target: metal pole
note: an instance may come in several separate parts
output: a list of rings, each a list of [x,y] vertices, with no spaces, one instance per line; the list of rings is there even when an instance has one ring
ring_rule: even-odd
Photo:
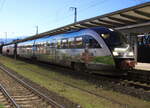
[[[77,8],[75,7],[70,7],[70,9],[74,10],[74,23],[78,22],[77,21]]]
[[[75,9],[74,21],[75,24],[77,21],[77,8],[75,6],[74,10]]]

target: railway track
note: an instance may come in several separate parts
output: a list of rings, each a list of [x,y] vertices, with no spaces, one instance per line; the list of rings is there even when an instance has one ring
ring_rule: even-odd
[[[16,103],[13,98],[12,99],[10,95],[5,88],[0,84],[0,102],[2,106],[6,108],[10,108],[14,107],[19,108],[19,107]]]
[[[123,81],[124,85],[131,87],[137,88],[138,89],[142,89],[146,91],[150,92],[150,85],[149,85],[145,83],[138,82],[134,81],[130,80],[132,81],[128,80],[125,80]]]
[[[150,84],[150,71],[138,70],[133,70],[128,72],[128,76],[125,77],[126,79],[131,80],[138,81],[138,82]]]
[[[62,81],[58,79],[52,79],[59,82],[63,82],[62,83],[73,88],[75,88],[84,92],[86,92],[92,95],[94,95],[100,98],[102,98],[111,102],[115,104],[117,104],[125,108],[132,108],[127,104],[121,103],[113,99],[106,96],[105,96],[98,94],[95,93],[85,89],[75,86],[64,81]],[[4,70],[6,72],[12,76],[15,77],[13,74],[9,73],[10,72],[6,70],[5,67],[1,66],[0,65],[0,69]],[[62,108],[64,107],[59,107]],[[2,64],[1,63],[1,65],[2,65]]]
[[[122,79],[136,82],[140,82],[141,84],[145,84],[149,85],[150,83],[150,71],[138,70],[134,70],[136,69],[129,71],[128,70],[127,75],[123,76],[115,77],[117,76],[111,76],[96,74],[91,74],[90,72],[88,73],[81,73],[81,75],[88,76],[94,76],[94,78],[99,79],[99,77],[102,77],[108,79],[119,80],[121,79],[122,81]],[[74,70],[67,68],[69,69],[64,68],[63,66],[55,65],[51,65],[51,69],[52,68],[57,68],[57,69],[61,68],[65,70],[70,72],[70,71],[74,73],[80,73],[78,72],[74,72]],[[38,63],[34,62],[34,64],[41,66],[45,66],[47,69],[50,65],[50,64],[44,62],[40,62]],[[32,63],[31,61],[27,61],[27,62]]]
[[[10,106],[9,103],[11,102],[14,107],[18,108],[22,108],[26,107],[31,108],[64,108],[64,107],[53,100],[46,96],[42,93],[33,88],[29,85],[23,81],[19,79],[7,70],[1,66],[0,65],[0,69],[3,71],[4,71],[2,76],[0,76],[0,79],[4,79],[0,82],[3,84],[4,87],[1,87],[3,88],[5,87],[6,90],[1,89],[1,91],[7,91],[7,93],[11,99],[4,99],[4,97],[1,93],[3,99],[1,100],[10,100],[8,101],[3,104],[9,107]],[[5,74],[7,73],[8,75]]]
[[[97,74],[80,73],[76,76],[84,76],[89,79],[95,79],[96,82],[102,79],[107,80],[110,82],[113,82],[114,85],[118,85],[126,88],[134,88],[136,90],[143,90],[143,92],[149,92],[150,90],[150,72],[146,71],[138,70],[130,70],[132,71],[128,71],[126,76],[119,76],[119,77],[99,75]],[[83,91],[94,95],[98,97],[102,97],[106,99],[107,100],[112,100],[106,97],[104,97],[100,95],[89,91],[76,86],[70,84],[70,83],[62,81],[63,80],[57,79],[54,78],[53,80],[64,83],[64,84],[72,87],[75,88],[79,89]],[[78,72],[74,72],[73,70],[68,68],[69,69],[63,68],[65,67],[55,65],[51,65],[51,69],[53,68],[57,70],[59,70],[59,68],[62,68],[63,71],[68,71],[70,74],[70,70],[73,74],[76,73],[78,74]],[[46,68],[48,68],[50,65],[44,62],[34,62],[26,60],[27,62],[37,64],[35,65],[44,66]],[[102,85],[102,87],[104,86],[105,88],[105,85]],[[136,97],[140,97],[142,96],[138,96]],[[116,102],[114,101],[114,103],[118,103]],[[149,98],[148,101],[150,100]],[[127,104],[126,106],[128,106]]]
[[[124,85],[131,87],[133,87],[137,89],[142,89],[147,92],[148,91],[149,93],[150,89],[150,72],[148,71],[136,70],[132,70],[134,71],[129,71],[127,76],[125,76],[122,78],[121,79],[122,83],[124,83]]]
[[[103,76],[98,76],[89,74],[91,75],[89,76],[93,78],[91,79],[95,79],[97,80],[102,78],[102,79],[106,80],[110,80],[110,82],[114,82],[114,85],[117,85],[118,83],[122,84],[120,85],[126,87],[131,87],[132,89],[132,87],[136,89],[142,89],[147,92],[149,92],[150,89],[149,84],[146,83],[145,85],[145,81],[141,82],[139,82],[136,80],[137,81],[133,80],[132,79],[133,75],[131,75],[131,73],[130,72],[130,76],[132,76],[132,77],[129,77],[129,76],[121,78],[117,77],[118,78]],[[126,108],[130,108],[130,105],[126,104],[120,103],[110,98],[103,96],[99,94],[97,94],[93,92],[87,90],[71,84],[67,82],[57,79],[52,79],[59,82],[61,82],[66,85],[80,90],[96,96],[99,97],[103,98],[112,102],[116,104],[120,104],[118,105],[123,106]],[[40,67],[41,65],[41,64],[40,62]],[[46,65],[44,64],[42,64],[42,65]],[[59,67],[57,66],[56,66],[57,68]]]

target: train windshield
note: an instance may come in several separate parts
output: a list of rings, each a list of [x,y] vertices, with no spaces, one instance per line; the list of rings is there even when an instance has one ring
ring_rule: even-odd
[[[100,28],[93,28],[93,30],[95,30],[104,40],[108,46],[112,49],[114,49],[116,47],[124,48],[128,46],[128,44],[127,37],[126,37],[121,33],[117,31],[115,31],[111,29],[104,28],[100,27],[102,28],[98,27]]]
[[[115,31],[111,31],[113,32],[105,33],[100,34],[103,38],[109,47],[113,49],[115,47],[126,47],[128,43],[127,40],[127,39],[124,35],[119,32]]]

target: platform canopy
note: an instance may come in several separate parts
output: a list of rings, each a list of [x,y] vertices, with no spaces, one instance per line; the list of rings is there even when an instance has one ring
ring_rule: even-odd
[[[20,40],[19,40],[16,42],[29,40],[31,39],[34,39],[45,36],[46,35],[54,35],[67,32],[68,31],[72,30],[88,28],[93,27],[101,26],[115,29],[120,30],[128,29],[133,28],[146,26],[150,26],[150,2],[148,2],[143,4],[142,4],[132,7],[121,10],[107,14],[102,15],[92,18],[84,20],[71,24],[55,29],[49,31],[36,35]]]

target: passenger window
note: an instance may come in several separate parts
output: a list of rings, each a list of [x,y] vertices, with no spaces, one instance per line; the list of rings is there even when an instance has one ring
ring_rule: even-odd
[[[76,36],[75,41],[76,48],[83,48],[83,43],[82,39],[83,41],[82,37],[77,37]]]
[[[75,48],[75,45],[74,38],[69,38],[68,41],[68,47],[71,48]]]
[[[47,44],[47,42],[42,42],[42,46],[45,47]]]
[[[50,43],[48,42],[46,42],[47,47],[50,47]]]
[[[101,48],[100,44],[96,41],[98,40],[96,40],[91,36],[87,36],[89,35],[85,36],[85,44],[89,45],[88,46],[88,48]]]
[[[54,48],[55,46],[55,44],[53,40],[50,40],[50,48]]]
[[[61,40],[58,40],[57,43],[57,48],[61,48]]]
[[[61,48],[68,48],[68,39],[62,39],[61,44]]]
[[[58,47],[57,46],[56,40],[53,40],[52,43],[52,47],[54,48]]]
[[[44,47],[44,42],[41,42],[41,47]]]

